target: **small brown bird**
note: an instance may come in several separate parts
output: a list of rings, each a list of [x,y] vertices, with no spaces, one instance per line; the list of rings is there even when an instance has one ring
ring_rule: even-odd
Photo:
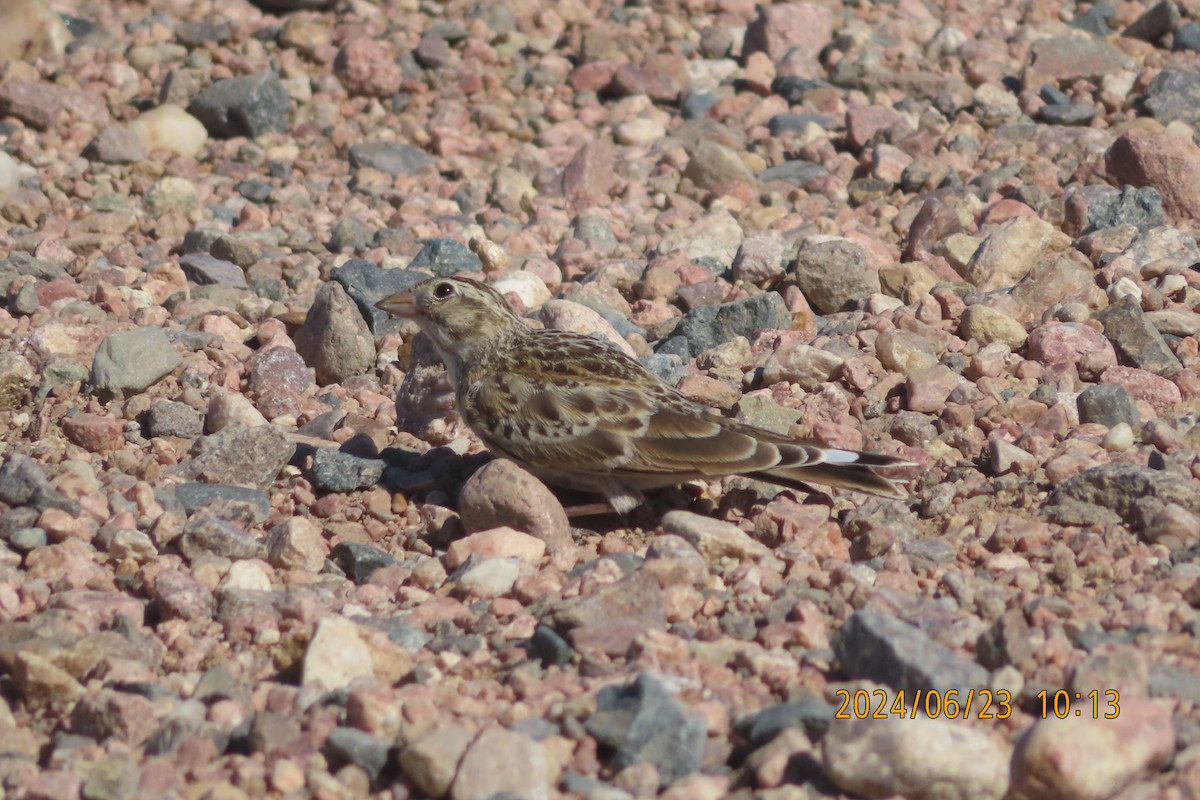
[[[748,475],[785,487],[809,490],[808,481],[899,498],[906,497],[899,481],[877,474],[876,468],[911,464],[895,456],[828,448],[795,440],[720,416],[683,396],[609,342],[587,335],[557,330],[535,330],[524,324],[498,292],[475,280],[437,277],[378,302],[377,307],[399,317],[414,319],[434,344],[449,371],[461,417],[495,454],[515,461],[547,483],[603,494],[615,511],[625,514],[643,502],[641,491],[730,475]]]

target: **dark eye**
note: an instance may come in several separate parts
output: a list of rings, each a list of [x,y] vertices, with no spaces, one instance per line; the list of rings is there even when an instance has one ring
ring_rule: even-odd
[[[434,296],[439,299],[444,299],[453,295],[455,291],[454,287],[451,283],[443,282],[434,287]]]

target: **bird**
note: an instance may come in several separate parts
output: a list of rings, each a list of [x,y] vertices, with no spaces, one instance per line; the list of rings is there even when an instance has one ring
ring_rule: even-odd
[[[431,341],[447,368],[459,415],[494,454],[512,460],[547,484],[603,495],[614,512],[625,515],[645,502],[643,492],[696,480],[738,475],[753,477],[786,488],[813,491],[810,482],[902,499],[908,496],[902,481],[879,474],[879,468],[913,465],[898,456],[826,447],[729,419],[684,396],[611,342],[586,334],[554,329],[536,329],[524,323],[500,294],[485,283],[460,276],[431,278],[377,302],[376,307],[397,317],[413,320]]]

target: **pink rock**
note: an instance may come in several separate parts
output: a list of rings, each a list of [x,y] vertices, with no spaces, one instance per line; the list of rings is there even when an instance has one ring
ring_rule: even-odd
[[[1028,349],[1030,358],[1046,364],[1077,363],[1084,355],[1095,354],[1100,356],[1103,363],[1116,365],[1116,354],[1110,342],[1098,331],[1082,323],[1070,322],[1065,323],[1051,322],[1035,328],[1030,334],[1028,340]]]
[[[446,563],[450,569],[455,569],[464,563],[472,555],[487,559],[496,558],[514,558],[525,564],[535,565],[540,561],[546,550],[546,543],[542,540],[508,527],[500,527],[494,529],[482,531],[452,542],[447,550]]]
[[[173,569],[160,572],[154,582],[154,592],[162,608],[164,617],[193,620],[211,617],[213,610],[213,594],[209,589],[189,574]]]
[[[1182,218],[1194,218],[1200,215],[1200,148],[1189,139],[1170,133],[1154,133],[1142,130],[1131,130],[1118,138],[1106,153],[1106,165],[1113,182],[1118,185],[1129,184],[1139,187],[1152,187],[1159,190],[1166,213]]]
[[[122,422],[110,416],[82,413],[63,421],[63,430],[68,439],[87,450],[97,453],[103,453],[119,449],[125,444]]]
[[[73,733],[102,741],[111,737],[134,746],[141,744],[159,727],[151,701],[137,694],[101,688],[81,699],[71,713],[71,728]]]
[[[897,111],[889,107],[874,105],[849,109],[846,115],[847,133],[850,143],[855,150],[860,150],[868,145],[878,132],[888,130],[905,133],[909,131],[908,121]]]
[[[755,52],[765,52],[773,62],[779,63],[788,55],[791,69],[787,74],[805,77],[825,77],[819,62],[820,51],[833,39],[833,11],[830,7],[813,3],[791,3],[779,5],[767,5],[760,8],[758,15],[747,28],[743,45],[743,58]]]
[[[358,38],[344,45],[334,61],[334,71],[350,94],[377,97],[389,97],[398,91],[403,79],[402,73],[393,56],[382,42],[366,38]]]
[[[1120,366],[1112,366],[1104,371],[1101,377],[1101,382],[1107,384],[1117,384],[1125,387],[1134,399],[1144,401],[1161,414],[1165,414],[1182,401],[1182,395],[1178,387],[1170,380],[1142,369]]]
[[[580,148],[564,169],[562,176],[563,193],[574,206],[582,208],[606,201],[610,192],[616,184],[615,157],[612,146],[599,141],[594,141]]]
[[[896,147],[885,143],[881,143],[873,149],[871,173],[873,177],[893,183],[898,184],[901,180],[905,169],[911,165],[914,159],[908,154]]]
[[[1085,712],[1060,719],[1052,715],[1035,723],[1024,735],[1014,752],[1012,766],[1012,787],[1015,793],[1036,800],[1065,797],[1098,800],[1111,796],[1140,775],[1159,769],[1174,753],[1174,737],[1170,711],[1161,701],[1121,696],[1115,718],[1105,719],[1103,715],[1115,713],[1108,706],[1108,699],[1102,691],[1098,698],[1098,718],[1094,718],[1091,700],[1070,707]]]
[[[529,534],[545,542],[548,548],[553,551],[573,544],[568,521],[561,504],[549,489],[532,475],[513,462],[502,458],[487,464],[470,477],[460,493],[459,507],[462,523],[469,533],[507,526]]]
[[[960,376],[944,365],[936,365],[931,367],[923,368],[912,371],[906,380],[907,404],[908,410],[926,413],[940,413],[945,406],[948,396],[961,382]]]

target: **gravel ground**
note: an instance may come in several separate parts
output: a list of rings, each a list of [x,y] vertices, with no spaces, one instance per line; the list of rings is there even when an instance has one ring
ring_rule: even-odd
[[[517,3],[398,0],[80,0],[76,3],[8,0],[0,19],[0,796],[16,798],[630,798],[1193,798],[1200,795],[1200,424],[1200,146],[1200,2],[794,2],[759,8],[750,0]],[[833,445],[895,453],[917,462],[908,503],[854,494],[802,496],[743,479],[662,492],[628,518],[565,514],[588,497],[553,493],[509,462],[492,461],[454,415],[440,363],[411,323],[385,318],[371,304],[432,274],[485,275],[537,324],[609,336],[689,396],[743,420]]]

